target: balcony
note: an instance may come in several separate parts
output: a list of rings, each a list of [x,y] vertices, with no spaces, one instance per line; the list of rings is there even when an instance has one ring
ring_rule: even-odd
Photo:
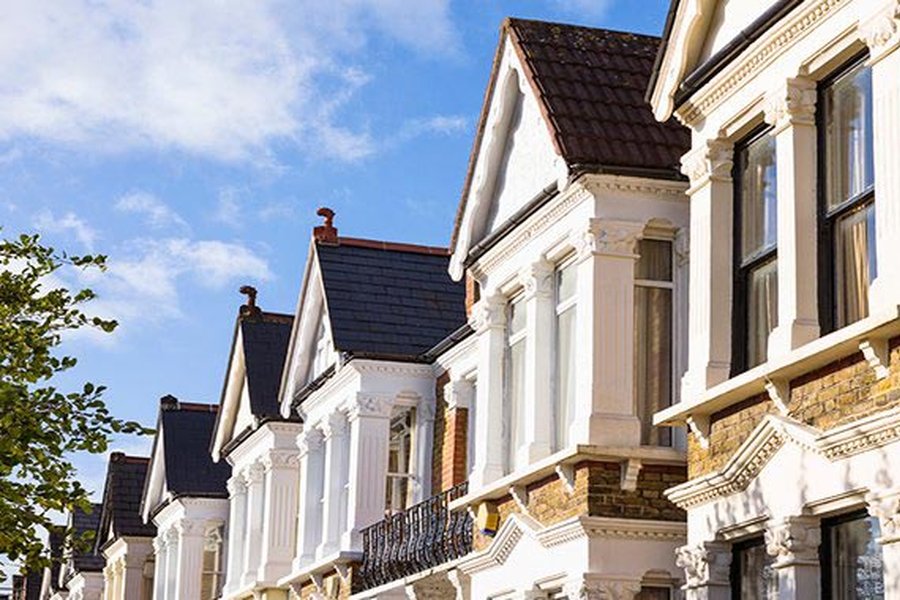
[[[466,555],[472,548],[472,520],[467,511],[450,512],[448,507],[451,502],[465,496],[467,492],[467,483],[462,483],[362,530],[363,559],[358,580],[358,591],[363,591],[410,576]]]

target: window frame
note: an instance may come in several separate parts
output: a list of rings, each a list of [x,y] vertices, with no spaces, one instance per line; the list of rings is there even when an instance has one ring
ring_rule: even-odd
[[[827,600],[833,597],[832,565],[833,554],[828,533],[830,529],[853,521],[873,518],[865,507],[845,513],[822,519],[820,524],[821,542],[819,548],[819,556],[821,599]]]
[[[414,485],[417,480],[417,474],[419,467],[417,459],[416,443],[417,433],[417,409],[413,406],[397,406],[397,413],[389,418],[388,442],[388,454],[390,455],[390,447],[395,419],[402,417],[408,420],[409,454],[406,458],[407,472],[391,471],[389,464],[385,472],[385,482],[386,488],[384,514],[395,514],[407,509],[414,504]],[[393,495],[392,483],[396,480],[406,479],[407,484],[402,509],[388,505],[388,494]],[[349,480],[345,483],[345,487],[349,492]]]
[[[826,182],[828,170],[826,147],[827,143],[826,128],[825,99],[828,89],[838,80],[856,68],[866,63],[870,53],[866,50],[855,55],[840,65],[826,77],[820,80],[817,85],[815,124],[816,128],[817,241],[818,253],[818,306],[820,330],[823,335],[837,330],[837,297],[835,275],[834,231],[836,223],[842,218],[870,203],[874,205],[875,199],[875,173],[871,187],[829,209]]]
[[[551,360],[552,376],[552,417],[553,421],[552,444],[554,451],[559,451],[571,445],[571,439],[566,439],[564,445],[559,438],[559,407],[562,400],[561,395],[560,351],[559,326],[560,317],[569,310],[574,311],[574,330],[577,334],[578,322],[578,270],[577,257],[573,252],[557,261],[553,269],[553,339]],[[565,269],[573,269],[573,275],[575,279],[575,289],[571,296],[564,300],[560,300],[559,274]],[[569,360],[575,360],[574,354]],[[577,405],[577,391],[575,391],[576,400]],[[569,415],[570,421],[574,415]]]
[[[732,558],[729,570],[729,575],[732,600],[741,600],[742,589],[741,562],[738,558],[742,552],[752,548],[762,547],[765,549],[766,544],[764,535],[760,534],[733,542],[731,546],[731,552]]]
[[[643,235],[636,246],[639,251],[641,242],[646,241],[666,242],[669,246],[670,265],[671,275],[669,280],[651,279],[640,279],[635,273],[634,282],[634,287],[665,289],[670,291],[669,307],[670,311],[670,361],[669,384],[670,390],[669,407],[677,402],[676,391],[678,384],[678,344],[676,338],[676,321],[678,317],[676,313],[677,302],[676,297],[676,286],[677,270],[674,231],[672,235],[658,234]],[[668,429],[668,444],[649,444],[655,447],[666,448],[675,448],[675,427],[654,427],[659,430]],[[634,411],[638,412],[637,399],[637,386],[634,385]],[[636,311],[636,300],[632,309]],[[636,369],[635,364],[631,368]],[[637,269],[637,262],[634,268]],[[636,260],[640,260],[639,256]]]
[[[513,414],[514,404],[517,400],[512,396],[513,379],[512,356],[514,346],[520,343],[525,344],[523,355],[527,356],[528,328],[527,301],[524,290],[520,289],[510,295],[506,304],[505,335],[505,342],[503,362],[503,401],[502,420],[508,426],[503,436],[503,456],[504,470],[506,475],[513,473],[517,468],[518,451],[523,440],[517,440],[513,430],[519,427],[519,422],[524,419],[524,415],[520,414],[525,407],[525,389],[519,390],[520,396],[517,408],[519,413]],[[514,304],[524,312],[525,323],[521,330],[515,333],[511,332]],[[513,447],[514,440],[519,443]]]
[[[748,294],[750,289],[749,276],[755,271],[769,263],[778,260],[778,250],[777,235],[775,244],[770,247],[758,250],[748,258],[743,259],[743,216],[742,197],[743,179],[738,158],[740,153],[759,140],[773,132],[774,126],[764,123],[760,123],[734,145],[734,160],[732,168],[732,278],[733,282],[731,376],[734,377],[750,369],[749,364],[749,307]],[[776,212],[778,209],[777,189],[776,191]],[[776,170],[777,168],[777,141],[776,143]]]

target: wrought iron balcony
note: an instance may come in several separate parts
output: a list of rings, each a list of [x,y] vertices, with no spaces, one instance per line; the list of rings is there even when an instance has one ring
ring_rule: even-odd
[[[463,556],[472,550],[472,520],[467,511],[449,512],[448,507],[450,502],[465,495],[468,483],[463,483],[405,510],[392,515],[362,531],[363,559],[357,583],[361,592],[417,573]]]

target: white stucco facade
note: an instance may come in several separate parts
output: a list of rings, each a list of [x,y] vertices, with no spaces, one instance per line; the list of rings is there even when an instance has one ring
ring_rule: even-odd
[[[153,543],[150,538],[123,536],[117,538],[101,550],[106,562],[103,572],[103,600],[151,600],[153,595],[154,555]]]

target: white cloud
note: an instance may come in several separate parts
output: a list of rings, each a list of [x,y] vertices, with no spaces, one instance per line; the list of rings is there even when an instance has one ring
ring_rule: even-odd
[[[605,16],[615,0],[552,0],[552,4],[560,8],[573,15],[578,15],[582,18],[589,17],[594,19],[598,19]]]
[[[164,228],[171,225],[188,229],[187,223],[178,213],[157,197],[147,192],[135,191],[122,196],[115,204],[115,209],[121,212],[137,214],[144,217],[148,225],[154,228]]]
[[[212,216],[213,220],[231,227],[236,228],[240,227],[243,223],[243,208],[241,202],[242,191],[237,188],[229,186],[221,189],[218,195],[216,207]]]
[[[97,235],[96,231],[84,220],[71,211],[59,217],[49,210],[45,210],[35,215],[34,226],[42,233],[70,233],[88,252],[92,252]]]
[[[436,135],[449,136],[465,132],[468,126],[468,120],[465,116],[451,115],[437,115],[432,117],[411,119],[404,123],[400,128],[397,134],[388,140],[387,145],[391,146],[400,144],[424,135]]]
[[[423,54],[451,55],[459,50],[458,36],[450,20],[449,0],[338,0],[330,3],[319,0],[197,0],[95,1],[89,0],[23,0],[5,5],[0,34],[0,141],[24,138],[96,151],[120,151],[134,148],[178,151],[219,160],[272,164],[273,144],[289,140],[325,156],[353,160],[371,154],[371,139],[366,131],[354,131],[340,122],[340,109],[367,80],[353,68],[374,36],[385,36]]]

